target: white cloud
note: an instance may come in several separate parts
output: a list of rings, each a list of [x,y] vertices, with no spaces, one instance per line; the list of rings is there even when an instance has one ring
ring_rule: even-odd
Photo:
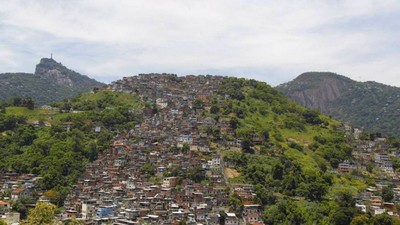
[[[316,1],[302,0],[298,1],[224,0],[185,1],[181,0],[172,1],[88,0],[16,0],[12,1],[0,0],[0,27],[11,27],[20,32],[8,47],[8,51],[13,51],[17,45],[24,46],[32,52],[37,51],[44,55],[49,51],[60,50],[53,52],[71,68],[79,68],[83,73],[109,81],[105,76],[120,77],[137,72],[145,72],[167,70],[166,72],[182,71],[188,73],[215,71],[234,74],[245,72],[250,76],[275,84],[286,81],[305,71],[314,70],[341,72],[355,79],[362,76],[383,82],[395,83],[392,79],[399,67],[394,63],[397,55],[389,54],[384,51],[390,41],[399,39],[399,32],[392,30],[382,30],[380,26],[364,29],[351,24],[354,21],[362,21],[400,11],[400,3],[394,0],[372,1],[359,0],[345,1]],[[20,50],[16,54],[27,54]],[[267,74],[274,70],[277,74]]]
[[[16,66],[15,58],[15,54],[13,54],[10,50],[5,48],[4,46],[0,46],[0,64],[3,64],[11,66],[9,67]]]

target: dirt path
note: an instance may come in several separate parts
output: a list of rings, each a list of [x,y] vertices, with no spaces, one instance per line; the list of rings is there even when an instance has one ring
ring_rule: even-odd
[[[235,170],[236,169],[229,168],[225,168],[224,171],[228,179],[230,178],[234,178],[240,176],[240,173]]]

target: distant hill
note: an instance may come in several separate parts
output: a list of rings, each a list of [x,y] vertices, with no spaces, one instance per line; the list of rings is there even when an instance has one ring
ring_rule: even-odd
[[[400,136],[400,128],[398,125],[400,121],[400,88],[390,86],[374,82],[358,82],[337,74],[326,72],[309,72],[300,75],[292,81],[278,86],[277,89],[281,91],[288,97],[308,108],[312,108],[320,110],[324,114],[330,115],[336,119],[349,123],[354,126],[362,128],[370,132],[377,132],[391,136]]]
[[[46,58],[42,58],[37,66],[34,74],[26,73],[6,73],[0,74],[0,101],[14,96],[27,97],[34,99],[37,105],[42,105],[47,103],[61,100],[65,98],[74,96],[76,94],[88,91],[95,87],[100,87],[104,84],[67,68],[53,59]]]

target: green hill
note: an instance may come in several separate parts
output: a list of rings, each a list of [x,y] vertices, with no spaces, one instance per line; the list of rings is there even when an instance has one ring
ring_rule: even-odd
[[[56,103],[61,108],[55,109],[38,109],[30,110],[24,107],[8,107],[0,112],[0,175],[12,171],[20,174],[31,173],[44,177],[39,183],[40,189],[56,191],[57,195],[52,201],[58,205],[62,205],[69,189],[83,172],[86,164],[96,159],[98,155],[108,148],[115,130],[130,130],[141,120],[141,115],[137,113],[132,113],[132,110],[140,111],[143,106],[141,102],[135,95],[123,93],[113,93],[106,90],[91,94],[84,94],[67,101]],[[93,108],[82,108],[89,100]],[[68,111],[72,107],[77,110],[73,112]],[[95,132],[95,127],[101,127],[99,131]]]
[[[208,160],[211,154],[221,156],[226,167],[235,176],[229,177],[228,185],[235,183],[249,183],[254,185],[256,195],[252,201],[263,206],[263,220],[268,224],[349,224],[352,219],[361,213],[355,206],[355,196],[373,182],[371,173],[362,173],[363,169],[355,173],[339,174],[335,171],[339,163],[347,159],[352,160],[352,138],[345,135],[341,123],[314,110],[309,110],[287,98],[281,93],[267,84],[253,80],[207,76],[196,76],[178,77],[174,75],[161,75],[153,74],[127,78],[113,83],[105,89],[92,93],[81,94],[72,99],[54,104],[56,111],[41,111],[15,107],[7,108],[0,113],[0,172],[34,173],[41,176],[40,187],[44,190],[52,190],[55,194],[51,202],[61,205],[73,185],[82,174],[88,162],[105,157],[111,140],[118,135],[133,142],[140,140],[141,136],[129,136],[131,129],[143,129],[144,134],[150,139],[168,142],[172,150],[180,133],[174,132],[180,129],[186,133],[191,130],[206,136],[202,141],[208,146],[211,152],[207,154],[197,153],[200,158]],[[228,201],[230,210],[240,214],[244,200],[231,192]],[[167,125],[171,126],[165,137],[151,136],[153,131],[166,129]],[[172,110],[182,111],[179,119],[171,119]],[[194,121],[178,126],[189,126],[189,130],[173,126],[182,121]],[[168,100],[168,106],[156,104],[162,98]],[[157,124],[154,118],[163,118],[164,123]],[[134,126],[144,121],[146,126]],[[95,127],[101,127],[100,131],[95,132]],[[145,150],[151,152],[150,144]],[[39,119],[37,125],[31,122]]]
[[[223,151],[224,161],[232,165],[241,174],[232,181],[244,181],[256,185],[257,202],[265,206],[264,220],[271,224],[333,224],[336,219],[332,217],[337,207],[340,207],[341,202],[333,200],[334,196],[347,195],[354,195],[366,187],[365,181],[352,178],[351,176],[341,177],[329,172],[336,168],[339,162],[351,158],[352,147],[339,129],[340,123],[315,111],[306,109],[299,105],[289,100],[282,94],[265,83],[241,79],[228,79],[221,88],[221,94],[231,96],[224,100],[224,105],[218,115],[220,119],[227,116],[236,124],[236,134],[242,141],[242,148],[240,152],[233,150]],[[350,208],[347,220],[354,215]]]
[[[214,153],[219,153],[227,165],[225,169],[231,183],[250,183],[254,185],[256,194],[255,203],[261,204],[264,209],[264,221],[268,224],[348,224],[359,212],[355,206],[355,197],[367,187],[367,181],[371,182],[371,174],[367,173],[347,174],[341,175],[336,172],[339,163],[345,160],[352,160],[352,137],[345,136],[343,124],[314,110],[309,110],[287,98],[281,93],[265,83],[252,80],[233,78],[221,78],[198,76],[177,77],[172,75],[160,75],[152,74],[125,78],[112,84],[107,88],[125,93],[131,91],[141,94],[143,99],[153,101],[164,96],[174,96],[181,104],[186,102],[178,99],[193,99],[191,104],[195,112],[189,116],[202,115],[196,119],[210,118],[217,123],[201,129],[207,134],[208,144]],[[234,194],[229,197],[230,210],[239,213],[244,200]],[[169,104],[177,105],[170,100]],[[206,98],[208,92],[211,98]]]
[[[79,93],[87,92],[96,87],[101,87],[103,84],[69,69],[52,59],[43,58],[37,66],[34,74],[24,73],[6,73],[0,74],[0,101],[8,99],[15,96],[22,97],[31,97],[36,103],[36,105],[43,105],[50,102],[59,101],[65,98],[74,96]]]
[[[346,77],[331,73],[314,72],[310,73],[304,73],[292,81],[278,86],[277,89],[281,91],[288,97],[308,108],[318,109],[323,113],[341,121],[348,123],[356,127],[362,128],[369,132],[374,132],[381,133],[388,136],[400,137],[400,129],[398,125],[400,121],[400,88],[390,86],[374,82],[356,82]]]

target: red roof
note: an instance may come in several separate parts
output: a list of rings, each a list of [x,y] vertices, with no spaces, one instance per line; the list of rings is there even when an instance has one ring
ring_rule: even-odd
[[[0,201],[0,205],[5,206],[10,204],[8,202]]]
[[[263,222],[259,221],[257,222],[253,222],[249,224],[253,225],[265,225]]]
[[[12,194],[19,194],[25,190],[20,188],[18,189],[16,189],[12,191]]]

